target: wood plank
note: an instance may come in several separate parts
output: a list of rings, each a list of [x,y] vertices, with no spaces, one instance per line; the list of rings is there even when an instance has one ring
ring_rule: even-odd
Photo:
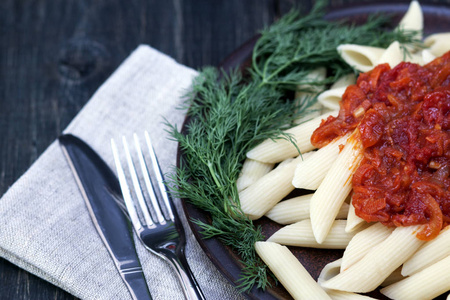
[[[41,0],[2,0],[0,6],[0,194],[1,196],[28,168],[69,123],[96,90],[128,55],[140,44],[148,44],[173,57],[180,62],[194,68],[199,68],[206,65],[216,65],[227,55],[265,25],[273,22],[275,0],[226,1],[188,0],[161,1],[155,0],[110,1],[66,0],[45,1]],[[71,295],[0,258],[0,299],[74,299]]]

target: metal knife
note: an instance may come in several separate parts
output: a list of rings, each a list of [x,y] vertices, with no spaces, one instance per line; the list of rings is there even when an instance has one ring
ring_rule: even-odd
[[[104,161],[100,158],[98,154],[83,141],[75,136],[68,134],[59,137],[59,141],[85,202],[95,227],[112,258],[133,299],[151,299],[151,297],[134,244],[131,224],[117,203],[117,199],[122,197],[120,186],[118,180],[114,174]]]

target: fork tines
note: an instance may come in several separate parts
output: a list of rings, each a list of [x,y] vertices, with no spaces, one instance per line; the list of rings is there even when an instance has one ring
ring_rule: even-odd
[[[135,132],[133,136],[136,154],[140,167],[141,174],[146,187],[147,194],[156,218],[156,220],[152,218],[150,211],[147,206],[143,190],[139,182],[139,176],[136,170],[134,161],[132,158],[126,138],[122,136],[122,141],[129,172],[135,195],[144,219],[147,226],[152,227],[154,222],[162,224],[166,223],[163,213],[158,202],[158,198],[153,185],[148,167],[142,151],[139,139]],[[120,185],[122,190],[125,203],[133,225],[138,233],[143,227],[132,198],[129,186],[119,156],[117,147],[114,139],[111,139],[111,145]],[[157,182],[155,185],[159,190],[162,200],[164,206],[170,220],[174,222],[174,217],[171,206],[171,202],[163,180],[163,176],[156,156],[148,133],[146,130],[144,135],[149,155],[153,169],[153,173]]]

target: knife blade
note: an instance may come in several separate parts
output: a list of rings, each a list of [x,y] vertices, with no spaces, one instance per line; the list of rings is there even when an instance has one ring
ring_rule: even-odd
[[[112,258],[133,299],[152,299],[135,248],[132,232],[132,228],[130,222],[117,203],[117,199],[122,197],[120,186],[118,180],[112,171],[94,150],[82,140],[75,136],[68,134],[59,137],[59,142],[77,183],[85,202],[94,225],[104,244]]]

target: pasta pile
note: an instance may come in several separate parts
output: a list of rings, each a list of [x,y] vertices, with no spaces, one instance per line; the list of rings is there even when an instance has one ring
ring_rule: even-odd
[[[353,133],[340,138],[317,150],[311,143],[311,135],[324,119],[331,115],[337,115],[341,98],[347,86],[355,83],[355,77],[350,75],[339,80],[328,90],[318,96],[319,107],[324,114],[316,116],[287,131],[295,139],[298,149],[291,142],[284,140],[267,140],[249,152],[240,177],[237,183],[242,210],[253,220],[265,216],[280,224],[286,225],[263,242],[256,243],[255,247],[258,254],[292,296],[296,299],[373,299],[359,294],[372,291],[382,285],[381,293],[392,299],[431,299],[450,290],[450,226],[445,227],[435,239],[426,242],[415,237],[424,225],[391,228],[378,223],[370,224],[357,216],[351,203],[352,177],[362,158],[362,145]],[[354,45],[341,45],[338,50],[344,60],[360,72],[367,72],[382,63],[387,63],[392,67],[405,60],[400,44],[395,42],[385,49]],[[325,267],[316,282],[286,246],[294,246],[333,249],[345,249],[343,257]],[[413,54],[406,60],[423,65],[450,50],[450,33],[438,33],[425,38],[424,42],[427,48],[420,50],[410,49]],[[423,17],[421,7],[417,1],[413,1],[398,27],[423,32]],[[296,188],[316,191],[310,194],[286,200],[282,200]],[[325,76],[323,69],[311,74],[316,77]],[[302,153],[299,157],[298,150]]]

